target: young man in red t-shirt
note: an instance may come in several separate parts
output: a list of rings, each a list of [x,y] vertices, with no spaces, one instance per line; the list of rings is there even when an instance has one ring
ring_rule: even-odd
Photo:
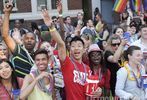
[[[64,41],[61,38],[59,34],[56,30],[52,23],[50,16],[49,17],[48,12],[47,10],[43,10],[42,13],[44,18],[43,18],[45,23],[49,28],[50,29],[50,33],[53,39],[57,42],[58,46],[58,53],[61,64],[61,67],[64,80],[65,84],[66,98],[68,100],[85,100],[84,88],[84,84],[86,80],[86,76],[90,73],[90,71],[89,67],[84,64],[83,64],[82,60],[82,56],[84,52],[84,43],[81,38],[76,36],[71,40],[70,45],[71,45],[70,50],[70,56],[69,58],[66,54],[66,49]]]

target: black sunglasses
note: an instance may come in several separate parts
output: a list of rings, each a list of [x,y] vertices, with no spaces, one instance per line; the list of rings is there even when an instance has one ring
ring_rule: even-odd
[[[53,20],[53,22],[57,22],[57,20]]]
[[[119,46],[121,44],[119,43],[115,43],[110,45],[114,46]]]

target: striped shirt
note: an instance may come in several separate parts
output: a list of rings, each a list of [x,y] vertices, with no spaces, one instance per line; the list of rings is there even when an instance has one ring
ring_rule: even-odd
[[[20,45],[17,45],[14,51],[13,56],[12,55],[11,61],[15,69],[16,75],[17,77],[21,77],[24,78],[25,76],[25,75],[29,74],[31,69],[34,64],[32,58],[31,57],[24,47]]]

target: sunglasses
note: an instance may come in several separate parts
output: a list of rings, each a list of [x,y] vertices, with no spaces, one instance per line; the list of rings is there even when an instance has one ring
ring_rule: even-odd
[[[57,22],[57,20],[53,20],[53,22]]]
[[[114,46],[119,46],[121,44],[119,43],[115,43],[110,45]]]

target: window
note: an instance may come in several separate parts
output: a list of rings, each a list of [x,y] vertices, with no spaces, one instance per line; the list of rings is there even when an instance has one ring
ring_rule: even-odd
[[[47,0],[37,0],[37,10],[40,11],[41,11],[41,10],[46,8],[47,10]]]
[[[13,0],[13,7],[12,11],[17,11],[18,10],[17,5],[17,0]],[[3,0],[3,4],[4,4],[9,0]]]
[[[51,3],[52,9],[57,9],[56,4],[57,0],[51,0]]]

